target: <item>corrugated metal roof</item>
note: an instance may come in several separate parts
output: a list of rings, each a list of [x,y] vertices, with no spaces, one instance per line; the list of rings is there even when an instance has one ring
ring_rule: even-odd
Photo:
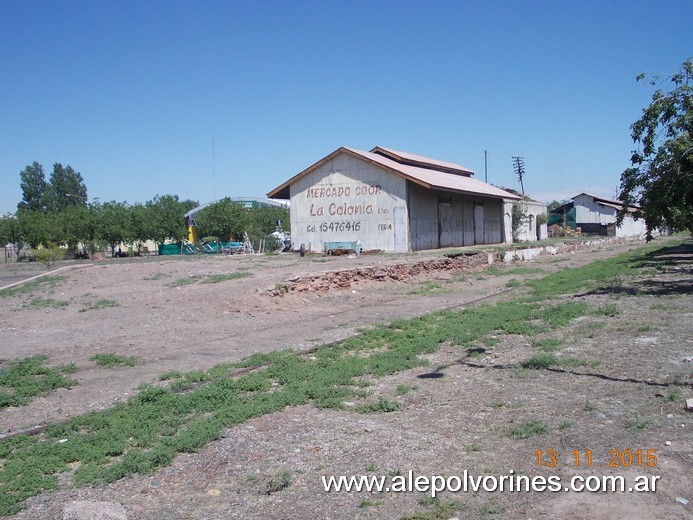
[[[377,146],[369,152],[386,156],[394,160],[399,163],[437,170],[469,176],[474,174],[473,170],[454,163],[441,161],[422,156],[400,151]]]
[[[490,197],[512,200],[521,200],[518,196],[479,180],[472,178],[473,171],[452,163],[447,163],[403,152],[397,152],[377,147],[373,150],[382,150],[403,158],[408,157],[410,162],[429,165],[431,167],[426,167],[410,164],[404,164],[378,153],[368,152],[346,147],[342,147],[268,193],[269,198],[288,198],[288,187],[297,180],[342,152],[360,157],[367,161],[378,165],[426,188],[480,195]],[[457,173],[452,173],[434,168],[455,169]]]

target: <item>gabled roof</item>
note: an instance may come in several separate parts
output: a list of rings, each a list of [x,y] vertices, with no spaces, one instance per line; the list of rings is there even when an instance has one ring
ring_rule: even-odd
[[[375,147],[370,152],[388,157],[398,163],[403,164],[441,171],[446,173],[450,173],[468,176],[472,176],[474,171],[454,163],[440,161],[417,155],[385,148],[381,147]]]
[[[288,199],[290,185],[340,154],[345,153],[362,159],[426,188],[473,194],[502,199],[519,200],[520,197],[479,180],[472,178],[473,171],[456,164],[439,161],[412,154],[376,147],[370,152],[344,147],[340,148],[290,179],[267,194],[269,198]]]
[[[574,199],[578,197],[583,195],[593,198],[594,202],[603,206],[612,208],[618,210],[625,208],[622,202],[603,198],[599,197],[586,193],[582,193],[572,198]],[[629,207],[627,212],[633,212],[638,211],[642,208],[636,207]]]

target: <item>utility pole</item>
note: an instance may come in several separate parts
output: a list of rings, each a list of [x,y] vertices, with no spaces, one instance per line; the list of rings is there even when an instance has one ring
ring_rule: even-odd
[[[522,194],[524,195],[523,177],[525,173],[525,169],[523,157],[513,156],[513,164],[514,170],[519,180],[521,187]]]
[[[488,183],[488,178],[487,171],[488,173],[487,164],[487,150],[484,150],[484,157],[485,175],[485,182]]]

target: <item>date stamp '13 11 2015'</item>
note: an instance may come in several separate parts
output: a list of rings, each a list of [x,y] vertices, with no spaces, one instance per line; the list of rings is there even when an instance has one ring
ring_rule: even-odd
[[[656,450],[652,449],[646,450],[639,449],[635,450],[627,449],[620,450],[616,449],[611,449],[608,453],[608,462],[599,463],[599,467],[619,468],[624,467],[657,467],[657,461]],[[595,461],[592,450],[574,450],[570,452],[571,458],[565,457],[570,461],[561,465],[560,461],[563,457],[563,454],[554,449],[547,449],[534,451],[538,467],[555,467],[559,466],[582,467],[591,467],[595,465]]]

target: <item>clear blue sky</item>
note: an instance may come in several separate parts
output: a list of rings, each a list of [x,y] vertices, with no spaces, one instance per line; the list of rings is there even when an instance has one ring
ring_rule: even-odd
[[[693,51],[693,4],[690,0],[628,1],[475,1],[228,1],[61,1],[5,0],[0,7],[0,213],[14,212],[20,199],[19,172],[34,161],[42,163],[48,177],[56,161],[83,174],[91,198],[143,203],[157,194],[174,194],[203,202],[226,196],[261,196],[342,145],[367,150],[377,145],[462,164],[484,179],[484,150],[488,150],[489,183],[518,188],[511,161],[513,154],[525,157],[527,194],[545,201],[586,192],[613,197],[633,147],[629,129],[651,97],[653,87],[634,78],[641,72],[673,73]]]

